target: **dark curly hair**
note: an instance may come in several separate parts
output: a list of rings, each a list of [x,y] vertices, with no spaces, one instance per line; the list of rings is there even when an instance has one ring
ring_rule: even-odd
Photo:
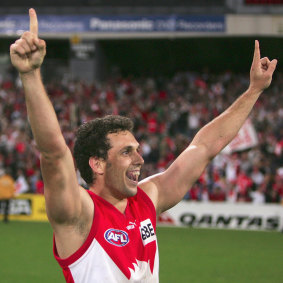
[[[96,177],[89,165],[89,158],[92,157],[102,158],[102,159],[107,161],[108,151],[111,147],[110,141],[107,137],[108,134],[113,133],[117,133],[123,131],[133,131],[133,122],[129,118],[116,115],[109,115],[102,118],[97,118],[81,125],[78,129],[76,133],[76,139],[74,147],[74,156],[77,168],[79,169],[81,176],[86,182],[89,185],[95,183]]]

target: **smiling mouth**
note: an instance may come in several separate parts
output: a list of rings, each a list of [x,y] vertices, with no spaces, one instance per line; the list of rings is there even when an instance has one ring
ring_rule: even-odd
[[[138,180],[140,173],[139,171],[130,171],[126,173],[127,178],[132,181],[136,183],[138,183]]]

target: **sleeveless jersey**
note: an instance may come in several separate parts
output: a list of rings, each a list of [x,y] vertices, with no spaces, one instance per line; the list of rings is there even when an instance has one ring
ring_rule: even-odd
[[[68,283],[90,283],[97,282],[101,283],[105,282],[110,283],[115,282],[119,283],[130,282],[158,282],[159,270],[159,259],[156,235],[156,212],[153,204],[150,198],[139,187],[136,195],[127,199],[128,202],[124,214],[107,201],[90,191],[88,191],[94,203],[94,216],[92,226],[89,234],[85,242],[76,252],[66,259],[61,259],[57,252],[55,241],[53,238],[53,251],[56,259],[63,270],[64,277]]]

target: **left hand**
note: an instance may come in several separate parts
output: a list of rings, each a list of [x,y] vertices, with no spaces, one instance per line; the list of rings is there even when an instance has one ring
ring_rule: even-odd
[[[268,88],[271,83],[272,79],[272,76],[276,68],[277,62],[276,58],[271,61],[267,58],[269,57],[260,58],[260,52],[259,43],[257,39],[255,42],[254,56],[250,71],[250,88],[255,90],[256,91],[262,92],[264,89]]]

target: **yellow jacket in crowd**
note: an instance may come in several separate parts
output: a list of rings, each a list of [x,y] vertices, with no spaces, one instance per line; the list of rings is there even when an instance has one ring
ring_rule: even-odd
[[[10,175],[4,173],[4,174],[0,176],[0,200],[7,199],[9,199],[13,197],[15,192],[15,183],[13,179]]]

